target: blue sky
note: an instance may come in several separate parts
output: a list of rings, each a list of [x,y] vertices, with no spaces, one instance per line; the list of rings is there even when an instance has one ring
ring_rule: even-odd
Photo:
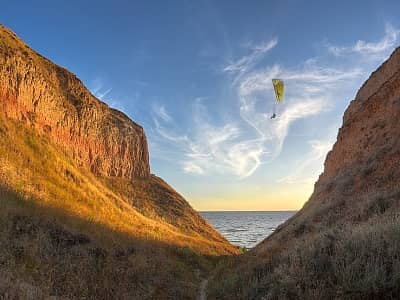
[[[149,141],[152,172],[162,177],[186,197],[195,208],[202,210],[274,210],[299,209],[311,194],[314,183],[323,169],[323,162],[335,139],[345,109],[369,74],[387,58],[400,41],[400,1],[209,1],[34,1],[8,1],[1,5],[0,22],[12,29],[35,50],[76,74],[95,95],[110,105],[123,111],[144,127]],[[278,118],[270,120],[274,98],[271,81],[275,76],[285,80],[286,88],[284,103],[278,107]]]

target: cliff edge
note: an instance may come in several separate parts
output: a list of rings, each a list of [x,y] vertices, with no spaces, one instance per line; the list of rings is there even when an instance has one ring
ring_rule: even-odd
[[[0,25],[0,271],[0,299],[195,299],[198,293],[201,275],[207,273],[218,256],[238,253],[238,249],[230,244],[195,211],[186,200],[163,180],[150,173],[148,146],[143,129],[122,113],[109,107],[91,94],[77,77],[65,69],[54,64],[31,49],[10,30]]]
[[[149,176],[150,172],[148,148],[143,128],[131,120],[123,113],[111,108],[93,96],[78,78],[67,70],[54,64],[31,49],[10,30],[0,25],[0,101],[4,113],[10,118],[25,122],[29,126],[33,127],[45,134],[81,166],[98,175],[128,178]]]
[[[315,185],[313,193],[302,209],[286,222],[277,228],[275,232],[244,256],[228,263],[217,271],[210,289],[211,299],[391,299],[398,299],[400,294],[400,200],[400,48],[397,48],[392,54],[369,78],[363,85],[344,113],[343,122],[332,150],[327,155],[323,171]]]

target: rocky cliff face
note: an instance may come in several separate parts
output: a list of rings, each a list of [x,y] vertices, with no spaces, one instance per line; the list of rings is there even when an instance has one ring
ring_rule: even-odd
[[[124,114],[109,107],[91,94],[78,78],[65,69],[54,64],[31,49],[10,30],[0,25],[0,190],[5,188],[41,204],[49,203],[63,213],[71,213],[83,218],[88,218],[128,232],[132,236],[146,240],[156,238],[172,245],[187,245],[205,251],[219,253],[234,253],[238,250],[232,246],[201,217],[182,196],[161,179],[150,173],[148,148],[143,128],[132,121]]]
[[[109,107],[94,97],[76,76],[65,69],[54,64],[31,49],[12,32],[0,25],[0,101],[2,109],[7,117],[22,121],[44,133],[67,154],[71,157],[81,166],[96,174],[105,176],[129,178],[140,177],[147,177],[150,173],[148,148],[143,128],[132,121],[122,113]]]
[[[400,48],[398,48],[385,63],[378,68],[363,85],[345,112],[342,125],[332,150],[327,156],[324,171],[315,185],[314,192],[303,208],[254,249],[239,260],[218,271],[209,287],[211,299],[399,299],[400,295],[399,281],[400,265],[400,168]]]
[[[380,170],[370,170],[375,171],[386,172],[395,166],[394,162],[398,161],[399,145],[399,135],[400,123],[395,121],[400,117],[400,49],[397,49],[385,63],[371,75],[358,92],[356,97],[347,109],[343,118],[343,125],[339,132],[337,141],[327,158],[325,164],[325,170],[319,181],[326,181],[345,170],[353,169],[362,165],[367,168],[377,159],[376,155],[383,152],[395,152],[388,156],[383,165],[378,166]],[[382,155],[379,155],[378,159],[383,159]]]
[[[400,138],[400,48],[398,48],[385,63],[378,68],[363,85],[345,112],[343,119],[343,124],[338,134],[337,140],[331,152],[327,155],[324,171],[315,186],[315,190],[306,207],[315,203],[330,201],[342,202],[349,205],[351,200],[356,207],[360,203],[370,202],[377,196],[386,198],[398,191],[399,187]]]
[[[206,272],[215,262],[208,257],[239,253],[238,249],[230,244],[217,232],[173,189],[161,179],[150,173],[147,144],[143,129],[123,114],[110,108],[92,95],[74,75],[37,54],[7,29],[0,27],[0,257],[0,299],[75,299],[79,298],[100,299],[196,299],[201,272]]]
[[[400,47],[392,53],[390,58],[377,69],[363,85],[345,112],[343,119],[343,124],[339,131],[336,142],[326,159],[324,171],[315,185],[314,191],[309,200],[299,212],[279,228],[280,229],[257,248],[262,252],[270,245],[269,241],[277,241],[285,245],[289,240],[288,236],[301,236],[324,229],[340,224],[356,224],[366,220],[376,213],[395,212],[400,208],[400,171],[399,167],[400,155]]]

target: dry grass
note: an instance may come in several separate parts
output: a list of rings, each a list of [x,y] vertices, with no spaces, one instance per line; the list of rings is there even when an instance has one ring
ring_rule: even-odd
[[[207,259],[188,248],[172,246],[166,243],[137,239],[133,237],[87,221],[49,207],[39,206],[35,202],[26,200],[14,193],[1,190],[0,195],[2,209],[0,213],[0,273],[5,274],[0,281],[0,296],[9,299],[44,299],[49,296],[66,297],[73,299],[194,299],[198,291],[198,280],[195,269],[206,272],[210,269],[212,259]],[[102,239],[98,240],[92,237],[88,231],[73,229],[77,226],[101,233]]]
[[[230,260],[221,264],[213,282],[209,287],[212,294],[211,299],[398,299],[400,295],[400,214],[385,213],[387,214],[374,214],[369,220],[358,225],[337,225],[317,233],[303,235],[302,238],[294,239],[288,248],[271,247],[269,252],[255,256],[253,252],[241,257],[240,261]]]
[[[229,244],[202,221],[187,203],[165,183],[154,177],[129,184],[117,180],[101,179],[77,167],[71,159],[62,153],[46,138],[23,124],[7,119],[0,115],[0,296],[9,299],[43,299],[49,296],[66,297],[73,299],[194,299],[198,292],[199,274],[208,272],[219,255],[234,253],[239,251]]]
[[[282,225],[269,237],[253,250],[239,258],[230,258],[220,264],[216,272],[215,279],[210,285],[211,299],[400,299],[400,188],[397,183],[399,172],[394,165],[382,170],[380,157],[379,161],[371,160],[367,166],[372,165],[372,171],[365,172],[365,165],[358,165],[353,168],[344,170],[326,183],[321,179],[316,186],[313,196],[298,213]],[[384,171],[383,176],[375,175],[380,171]],[[382,155],[391,155],[385,149]]]
[[[201,226],[200,221],[195,219],[197,215],[191,207],[174,191],[157,183],[155,179],[151,178],[145,183],[147,190],[142,189],[143,182],[137,185],[137,192],[135,182],[129,185],[125,182],[121,183],[117,191],[92,174],[75,166],[72,160],[58,151],[44,136],[38,135],[35,131],[13,121],[0,117],[0,182],[26,197],[43,205],[57,209],[86,220],[91,223],[108,227],[113,230],[137,237],[149,240],[160,241],[179,246],[189,247],[201,253],[208,254],[225,254],[237,251],[209,227]],[[130,202],[135,201],[135,196],[127,197],[121,192],[124,184],[128,185],[125,194],[140,194],[142,202],[147,200],[154,213],[146,216],[136,209]],[[158,218],[153,218],[156,213],[157,203],[150,203],[155,196],[151,189],[156,189],[161,208],[163,199],[170,201],[164,207]],[[185,220],[185,215],[179,219],[179,215],[175,214],[171,204],[175,201],[177,207],[185,207],[183,213],[190,212],[191,219]],[[100,238],[102,234],[94,231],[93,234]],[[209,230],[208,235],[204,231],[204,227]],[[164,198],[162,192],[170,196]],[[168,205],[172,207],[168,213]],[[173,223],[171,220],[180,220]],[[187,228],[182,230],[185,224]]]

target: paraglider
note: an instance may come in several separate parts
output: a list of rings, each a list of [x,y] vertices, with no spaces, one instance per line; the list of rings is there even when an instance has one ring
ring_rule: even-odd
[[[277,102],[279,104],[283,101],[284,87],[284,83],[282,79],[272,79],[272,82],[274,89],[276,100],[276,101],[274,104],[273,115],[271,116],[271,120],[272,119],[276,118],[276,106]]]

